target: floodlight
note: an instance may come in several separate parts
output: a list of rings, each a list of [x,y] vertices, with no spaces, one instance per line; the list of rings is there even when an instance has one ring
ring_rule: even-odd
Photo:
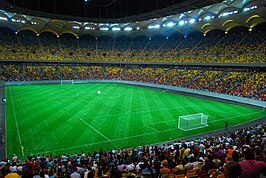
[[[207,16],[203,19],[208,20],[212,19],[211,18],[210,16]]]
[[[113,26],[112,31],[120,31],[122,29],[119,27],[114,27]]]
[[[195,23],[196,20],[195,19],[191,19],[189,21],[191,24]]]
[[[167,23],[167,27],[171,27],[175,25],[176,24],[172,22],[168,22],[170,23]]]
[[[179,20],[179,25],[184,25],[185,23],[184,19],[183,21],[182,19],[180,22]]]
[[[125,26],[124,31],[131,31],[132,29],[132,27],[126,27]]]

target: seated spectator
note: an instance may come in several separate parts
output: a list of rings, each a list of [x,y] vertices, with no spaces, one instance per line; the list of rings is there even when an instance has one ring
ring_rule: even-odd
[[[234,161],[231,161],[227,163],[224,167],[224,172],[225,178],[240,178],[241,172],[241,168],[240,164]]]
[[[163,160],[161,163],[162,168],[160,170],[160,174],[162,178],[168,177],[171,172],[171,171],[168,167],[168,161],[167,160]]]
[[[178,173],[176,174],[183,173],[184,169],[184,167],[182,163],[182,160],[178,159],[180,160],[177,160],[176,164],[177,162],[177,164],[175,168],[175,172]]]
[[[207,172],[212,169],[216,169],[217,167],[215,163],[213,162],[213,158],[212,154],[208,154],[204,159],[205,161],[203,167],[202,165],[202,170],[203,172]]]

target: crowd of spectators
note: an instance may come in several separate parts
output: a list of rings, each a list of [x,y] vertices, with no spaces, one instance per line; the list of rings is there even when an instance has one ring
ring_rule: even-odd
[[[210,35],[205,37],[201,34],[192,34],[185,37],[180,35],[173,35],[169,37],[157,36],[151,38],[143,37],[139,37],[135,39],[125,38],[120,37],[116,39],[109,37],[103,37],[95,38],[83,37],[77,38],[69,35],[57,37],[54,35],[45,33],[38,36],[27,31],[23,31],[15,34],[4,32],[0,32],[0,59],[5,59],[12,60],[16,59],[23,60],[66,60],[89,61],[120,62],[173,62],[228,63],[266,63],[265,51],[266,31],[245,32],[234,34],[222,35],[218,34]]]
[[[232,95],[261,100],[266,101],[266,71],[256,69],[223,68],[188,67],[144,66],[127,65],[123,66],[116,65],[112,66],[94,65],[70,64],[61,65],[55,64],[41,64],[29,64],[25,65],[13,64],[0,65],[1,72],[0,76],[0,80],[11,81],[49,80],[73,80],[77,79],[86,80],[123,80],[153,83],[188,88]]]
[[[9,159],[2,159],[0,163],[0,177],[42,177],[46,178],[55,177],[66,177],[77,178],[82,177],[86,178],[99,177],[142,177],[146,178],[159,177],[170,177],[174,178],[183,177],[200,177],[205,178],[209,177],[244,178],[258,178],[261,176],[266,176],[266,125],[264,123],[253,126],[231,130],[227,129],[221,134],[209,137],[200,137],[195,139],[184,141],[173,141],[160,145],[153,145],[141,146],[133,148],[120,148],[109,150],[99,150],[90,153],[86,152],[58,155],[28,155],[26,160],[22,160],[15,155]]]

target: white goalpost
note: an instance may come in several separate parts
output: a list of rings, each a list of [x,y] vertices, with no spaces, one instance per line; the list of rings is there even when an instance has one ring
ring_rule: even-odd
[[[60,80],[60,83],[61,85],[66,84],[74,84],[74,81],[72,80]]]
[[[197,113],[199,114],[195,114],[189,115],[179,116],[178,121],[178,129],[180,129],[186,131],[192,130],[200,128],[207,127],[208,125],[207,123],[208,119],[208,115],[206,115],[202,113]]]

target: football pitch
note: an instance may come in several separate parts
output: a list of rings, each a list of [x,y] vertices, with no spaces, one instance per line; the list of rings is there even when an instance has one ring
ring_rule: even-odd
[[[89,84],[70,84],[58,85],[60,84],[8,86],[6,88],[6,141],[8,158],[15,153],[20,156],[24,155],[51,154],[55,155],[62,154],[82,153],[80,151],[90,152],[97,151],[101,148],[108,151],[112,149],[131,147],[153,144],[174,139],[182,138],[214,130],[225,128],[225,121],[228,120],[230,126],[236,125],[265,116],[266,112],[261,109],[244,106],[178,94],[149,88],[127,85],[108,83],[91,83]],[[203,128],[187,131],[183,131],[177,128],[178,116],[203,113],[209,116],[208,121],[208,126]],[[96,93],[100,90],[101,94]]]

